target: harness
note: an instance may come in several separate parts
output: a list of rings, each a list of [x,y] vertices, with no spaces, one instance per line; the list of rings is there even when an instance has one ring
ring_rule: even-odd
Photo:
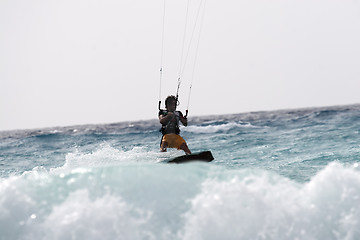
[[[181,133],[180,132],[179,123],[180,113],[177,111],[174,112],[174,117],[170,120],[169,120],[167,124],[162,125],[160,131],[163,135],[172,133],[177,134]],[[166,116],[168,113],[168,111],[166,110],[160,110],[159,112],[159,116],[162,115]]]

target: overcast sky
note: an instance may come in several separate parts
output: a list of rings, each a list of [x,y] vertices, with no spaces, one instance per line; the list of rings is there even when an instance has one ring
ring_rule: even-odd
[[[0,5],[0,130],[117,122],[131,120],[157,119],[157,108],[159,99],[163,9],[164,0],[34,0],[1,0]],[[360,103],[360,3],[356,0],[304,0],[300,1],[278,0],[207,0],[196,65],[189,57],[181,82],[179,110],[185,112],[191,78],[193,82],[189,111],[189,116],[231,113]],[[186,12],[186,0],[172,0],[166,2],[164,41],[163,74],[161,92],[162,101],[168,94],[175,94],[180,63]],[[188,29],[192,26],[196,10],[200,0],[191,0]],[[190,47],[189,56],[195,52],[195,48]],[[192,66],[196,67],[192,78]]]

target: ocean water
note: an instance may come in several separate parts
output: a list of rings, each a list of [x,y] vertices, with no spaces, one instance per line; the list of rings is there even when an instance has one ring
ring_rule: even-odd
[[[160,125],[157,120],[98,125],[87,125],[28,130],[6,131],[0,132],[0,240],[19,239],[150,239],[277,239],[360,239],[360,105],[344,106],[247,113],[229,115],[201,117],[189,117],[189,126],[180,128],[192,152],[211,150],[216,160],[210,163],[166,164],[166,159],[184,154],[176,149],[165,153],[159,153]]]

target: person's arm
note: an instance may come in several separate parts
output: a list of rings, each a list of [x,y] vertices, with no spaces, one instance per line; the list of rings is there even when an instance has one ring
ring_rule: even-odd
[[[181,123],[185,126],[187,126],[188,123],[187,118],[186,119],[180,111],[179,114],[181,116],[179,116]]]
[[[168,112],[167,115],[161,115],[163,114],[159,115],[160,124],[161,123],[163,125],[165,125],[172,119],[173,115],[173,113],[172,112]]]

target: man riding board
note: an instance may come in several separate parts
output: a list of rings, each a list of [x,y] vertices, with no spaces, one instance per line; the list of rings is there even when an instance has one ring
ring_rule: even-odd
[[[167,151],[167,148],[175,148],[183,150],[186,154],[192,154],[188,147],[185,140],[179,135],[180,131],[179,126],[179,121],[185,126],[187,126],[187,118],[183,116],[183,115],[180,111],[176,111],[177,100],[175,96],[168,96],[165,101],[166,110],[159,110],[159,119],[162,126],[161,131],[163,135],[160,148],[160,151],[165,152]]]

